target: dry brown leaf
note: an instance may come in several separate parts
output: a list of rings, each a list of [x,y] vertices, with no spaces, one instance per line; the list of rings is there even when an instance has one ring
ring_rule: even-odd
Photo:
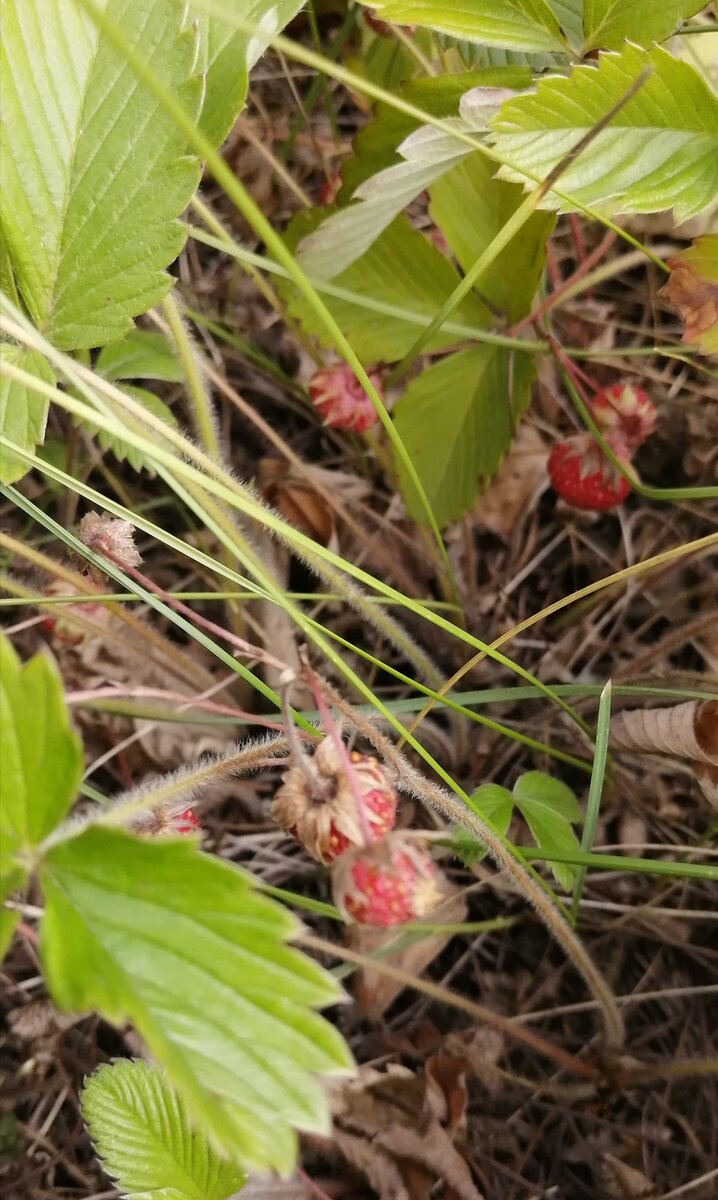
[[[668,283],[660,293],[678,314],[684,325],[683,343],[696,345],[702,353],[711,354],[718,352],[718,235],[707,234],[697,238],[692,246],[667,261],[672,273]]]
[[[718,701],[690,701],[666,708],[629,710],[618,714],[611,720],[610,741],[611,749],[665,754],[711,765],[718,765]]]
[[[489,529],[504,539],[508,539],[524,506],[542,481],[547,479],[546,470],[548,448],[541,435],[535,427],[523,422],[513,444],[500,469],[487,490],[476,502],[472,514],[477,525]]]
[[[653,1200],[657,1197],[658,1193],[643,1172],[628,1166],[608,1152],[601,1155],[600,1174],[605,1200]]]
[[[402,983],[383,974],[380,963],[377,968],[365,966],[356,974],[355,997],[359,1008],[371,1021],[378,1021],[404,988]],[[394,953],[383,955],[381,960],[418,978],[449,942],[451,935],[437,934],[427,934],[400,945]],[[390,929],[377,929],[358,925],[347,927],[348,938],[351,948],[368,957],[395,941],[401,944],[402,936],[401,927]],[[448,924],[464,921],[467,909],[463,894],[457,889],[451,889],[444,879],[441,889],[447,892],[446,898],[433,910],[423,918],[422,923]]]

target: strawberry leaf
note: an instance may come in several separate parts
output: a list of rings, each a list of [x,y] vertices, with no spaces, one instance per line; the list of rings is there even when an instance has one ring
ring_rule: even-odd
[[[329,974],[285,943],[299,931],[296,921],[285,909],[254,891],[249,875],[179,839],[150,840],[95,826],[49,850],[39,876],[47,903],[41,927],[41,950],[50,992],[61,1009],[77,1012],[97,1011],[115,1024],[130,1020],[186,1104],[191,1121],[241,1166],[290,1171],[296,1154],[296,1128],[326,1133],[329,1121],[327,1100],[316,1076],[344,1072],[351,1066],[348,1051],[338,1032],[311,1009],[338,1001],[341,992]]]
[[[103,1065],[86,1081],[82,1094],[82,1109],[90,1135],[107,1174],[114,1178],[125,1200],[147,1200],[147,1196],[161,1196],[163,1200],[225,1200],[243,1187],[247,1177],[238,1167],[220,1156],[203,1133],[193,1128],[185,1103],[158,1068],[141,1061],[120,1060],[110,1065]]]
[[[380,19],[399,24],[419,24],[456,37],[475,41],[488,46],[496,46],[529,51],[545,51],[565,49],[565,40],[559,23],[547,0],[367,0],[367,4]]]
[[[533,188],[521,171],[543,180],[624,94],[647,67],[651,72],[641,88],[594,138],[589,148],[566,167],[557,185],[563,197],[550,190],[541,205],[563,211],[573,209],[576,202],[611,212],[656,212],[673,207],[677,223],[687,219],[712,203],[718,191],[718,100],[700,74],[688,63],[677,60],[658,46],[648,52],[628,44],[620,54],[601,54],[597,66],[577,65],[568,77],[556,76],[538,81],[536,92],[506,101],[490,123],[492,145],[504,162],[501,175]]]
[[[25,450],[32,451],[43,440],[49,402],[47,398],[26,385],[2,375],[0,379],[0,433]],[[45,383],[53,385],[56,379],[45,359],[39,353],[4,341],[0,346],[0,358]],[[3,446],[0,449],[0,482],[11,483],[25,475],[29,465],[15,453]]]
[[[513,789],[513,798],[517,807],[525,819],[538,848],[549,852],[554,850],[565,851],[580,850],[580,844],[571,825],[582,821],[581,809],[572,791],[560,781],[540,771],[530,771],[519,777]],[[559,884],[567,891],[571,889],[575,876],[575,869],[565,864],[551,863],[551,869]]]
[[[95,367],[98,374],[111,381],[134,379],[180,381],[184,378],[181,365],[164,335],[143,330],[134,329],[123,339],[109,343],[98,354]]]

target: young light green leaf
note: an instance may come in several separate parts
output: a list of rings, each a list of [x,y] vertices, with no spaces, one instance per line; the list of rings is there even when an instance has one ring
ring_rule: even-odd
[[[363,255],[333,281],[333,285],[355,293],[359,300],[376,300],[377,309],[339,297],[331,297],[332,313],[363,363],[394,362],[402,358],[414,342],[422,324],[431,319],[459,282],[458,274],[450,263],[425,236],[412,228],[404,217],[395,220]],[[332,344],[322,324],[309,306],[291,285],[281,282],[278,288],[287,301],[289,313],[301,323],[304,329],[328,346]],[[455,320],[471,326],[485,326],[485,309],[470,295],[454,312]],[[449,346],[458,340],[456,334],[443,330],[430,341],[429,349],[434,350]],[[296,218],[288,232],[290,245],[310,223],[305,217]],[[406,314],[405,318],[390,315],[385,306],[392,306]]]
[[[106,1173],[117,1181],[118,1190],[126,1200],[147,1200],[161,1196],[163,1200],[225,1200],[243,1187],[247,1177],[237,1166],[218,1154],[204,1134],[192,1126],[186,1104],[159,1068],[141,1061],[121,1060],[109,1065],[103,1065],[87,1080],[82,1092],[82,1110],[93,1143]]]
[[[254,34],[232,29],[231,24],[201,11],[197,12],[203,68],[205,72],[205,93],[199,127],[216,146],[223,142],[244,105],[247,93],[248,72],[265,51],[270,41],[301,10],[304,0],[221,0],[221,6],[229,18],[235,14],[244,21],[257,22]]]
[[[505,836],[510,825],[513,809],[513,797],[508,790],[494,783],[487,783],[476,789],[469,798],[470,807],[480,816],[485,817],[498,832]],[[458,827],[454,832],[452,840],[452,851],[467,866],[484,858],[486,853],[485,848],[475,836],[462,827]]]
[[[0,823],[4,864],[17,852],[34,848],[63,820],[76,796],[82,773],[83,759],[80,739],[72,727],[63,699],[62,682],[53,659],[41,653],[22,665],[8,638],[2,634],[0,641]]]
[[[539,82],[535,93],[507,101],[490,123],[493,146],[506,165],[500,169],[503,177],[534,187],[521,176],[521,170],[543,179],[649,67],[651,72],[643,86],[596,135],[589,148],[561,173],[560,192],[585,205],[599,206],[606,212],[655,212],[673,207],[677,223],[693,216],[715,200],[718,189],[718,100],[699,73],[688,63],[677,60],[658,46],[647,52],[628,44],[620,54],[601,54],[597,65],[577,65],[569,77],[552,77]],[[567,210],[569,203],[550,191],[542,202],[544,207]]]
[[[480,481],[487,481],[496,471],[511,442],[516,423],[528,405],[534,368],[532,360],[525,354],[511,356],[505,348],[481,345],[449,356],[428,368],[411,382],[395,408],[396,426],[424,486],[438,523],[442,526],[457,518],[473,504]],[[410,482],[398,464],[402,492],[408,511],[415,520],[422,521],[423,515]]]
[[[155,475],[147,454],[132,446],[120,436],[88,425],[89,432],[95,436],[100,446],[109,451],[121,462],[126,461],[136,472],[145,469],[152,475]],[[170,408],[160,399],[148,390],[124,383],[123,390],[142,405],[148,412],[165,422],[170,428],[177,429],[178,424]],[[155,440],[160,440],[156,431],[149,428],[141,430],[147,436]]]
[[[367,0],[367,4],[382,19],[399,24],[420,24],[453,36],[487,45],[527,51],[548,51],[565,49],[565,43],[559,23],[546,0]]]
[[[109,343],[99,352],[95,365],[96,372],[107,380],[150,379],[169,381],[181,381],[184,377],[181,365],[165,337],[161,334],[143,330],[134,329],[125,338]]]
[[[0,72],[3,116],[2,152],[4,175],[0,221],[18,286],[30,314],[42,331],[62,349],[94,347],[124,334],[132,318],[158,301],[172,284],[165,270],[181,250],[186,235],[178,218],[199,183],[199,163],[187,154],[183,134],[146,87],[139,86],[131,67],[74,1],[2,0],[3,32]],[[174,91],[190,112],[198,112],[202,88],[196,69],[196,32],[176,0],[105,0],[101,7],[131,45],[150,59],[157,78]]]
[[[578,4],[573,5],[582,11],[582,36],[579,40],[582,56],[592,49],[621,49],[626,41],[645,46],[662,41],[672,33],[682,20],[695,14],[704,6],[701,0],[643,0],[586,0]],[[552,7],[556,10],[559,6],[556,0],[552,0]],[[561,3],[561,8],[569,7]]]
[[[495,165],[483,155],[473,153],[454,166],[439,180],[430,186],[430,214],[445,237],[463,271],[469,271],[522,201],[522,193],[519,187],[495,179]],[[533,214],[481,278],[479,292],[493,310],[502,314],[511,324],[529,311],[544,264],[546,243],[553,226],[553,216],[538,212]]]
[[[580,845],[571,824],[581,822],[582,816],[580,807],[572,791],[560,781],[539,771],[530,771],[519,777],[513,789],[513,797],[516,805],[525,819],[538,848],[547,852],[580,850]],[[558,882],[566,891],[570,891],[575,877],[575,869],[565,864],[551,863],[551,870]]]
[[[40,876],[47,903],[41,929],[41,949],[50,991],[60,1007],[77,1013],[94,1009],[116,1024],[130,1019],[186,1104],[191,1120],[241,1165],[258,1169],[291,1170],[296,1150],[295,1128],[325,1132],[328,1125],[327,1100],[315,1076],[345,1072],[350,1066],[349,1052],[338,1032],[311,1009],[337,1002],[340,990],[328,974],[285,942],[298,932],[295,919],[276,903],[256,893],[245,873],[179,839],[144,840],[119,831],[93,827],[53,848],[45,858]]]
[[[49,400],[29,387],[2,374],[0,378],[0,432],[23,449],[31,451],[44,439]],[[32,375],[44,383],[54,384],[55,378],[46,360],[39,353],[4,341],[0,346],[0,359]],[[0,482],[11,484],[26,474],[29,468],[21,458],[4,447],[0,447]]]

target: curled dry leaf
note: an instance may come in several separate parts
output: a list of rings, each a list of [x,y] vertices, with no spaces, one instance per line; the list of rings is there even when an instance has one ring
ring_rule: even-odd
[[[694,766],[697,779],[708,799],[718,808],[718,700],[690,701],[666,708],[631,710],[617,714],[611,721],[610,741],[611,749],[662,754],[690,760]]]
[[[367,1067],[360,1069],[359,1076],[336,1091],[335,1108],[334,1144],[354,1166],[362,1170],[382,1200],[424,1200],[439,1181],[443,1184],[442,1197],[446,1200],[484,1200],[473,1183],[469,1168],[453,1139],[462,1132],[466,1104],[465,1061],[443,1053],[428,1060],[425,1070],[418,1075],[395,1065],[383,1073]]]
[[[686,758],[711,765],[718,765],[718,700],[690,701],[666,708],[630,710],[618,714],[611,720],[611,748],[618,750],[640,751],[663,754]]]
[[[692,246],[667,261],[671,271],[669,282],[660,293],[678,314],[684,325],[683,343],[696,345],[704,354],[718,354],[718,234],[707,234],[697,238]]]

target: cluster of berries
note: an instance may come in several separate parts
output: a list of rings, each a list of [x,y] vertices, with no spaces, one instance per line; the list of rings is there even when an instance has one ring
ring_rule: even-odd
[[[331,867],[333,896],[336,904],[347,920],[376,927],[390,927],[421,917],[435,907],[441,898],[437,869],[426,847],[394,831],[398,797],[377,759],[354,752],[343,756],[331,736],[324,738],[313,755],[287,771],[272,804],[271,817],[292,835],[315,860]]]
[[[554,489],[566,502],[579,509],[605,511],[620,503],[630,492],[631,484],[605,456],[590,433],[582,433],[555,443],[548,461],[549,476]],[[596,393],[588,405],[594,420],[617,459],[628,468],[634,452],[652,432],[655,424],[655,406],[644,391],[629,384],[617,384]]]

